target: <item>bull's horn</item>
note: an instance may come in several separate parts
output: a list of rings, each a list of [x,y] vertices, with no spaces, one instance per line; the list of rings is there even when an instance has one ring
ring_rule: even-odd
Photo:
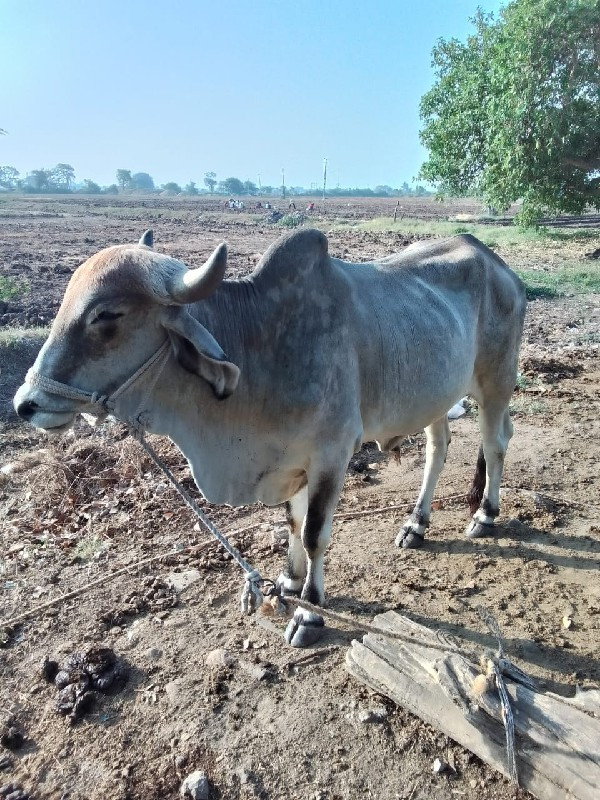
[[[141,237],[138,243],[141,246],[146,246],[152,249],[153,245],[153,230],[148,228]]]
[[[202,267],[188,270],[172,277],[168,292],[172,299],[179,303],[185,304],[195,302],[207,297],[217,289],[223,280],[227,265],[227,247],[225,243],[221,243]]]

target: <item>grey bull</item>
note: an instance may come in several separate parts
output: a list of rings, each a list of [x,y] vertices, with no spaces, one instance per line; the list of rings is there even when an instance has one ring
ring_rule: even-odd
[[[141,415],[148,431],[169,436],[186,456],[197,486],[209,502],[236,506],[260,501],[268,505],[285,503],[291,531],[287,565],[279,580],[283,590],[316,604],[324,603],[323,559],[349,459],[365,441],[375,440],[383,450],[395,450],[404,436],[425,428],[427,442],[424,480],[413,511],[396,536],[398,547],[421,547],[429,521],[435,486],[445,460],[450,437],[446,411],[466,393],[478,400],[482,443],[469,499],[473,517],[465,533],[471,537],[492,533],[499,510],[499,491],[505,453],[513,430],[507,407],[515,385],[525,306],[524,285],[499,257],[469,234],[411,245],[398,254],[375,262],[353,264],[329,256],[327,238],[318,230],[300,230],[273,243],[251,276],[225,281],[226,247],[221,244],[202,268],[190,269],[175,259],[154,251],[151,230],[135,245],[109,247],[90,258],[73,274],[49,337],[37,357],[32,373],[85,391],[116,395],[113,414],[124,421]],[[40,428],[56,432],[69,428],[86,403],[53,392],[51,382],[31,378],[20,387],[13,403],[18,414]],[[305,645],[318,638],[320,617],[299,611],[288,635],[292,645]],[[156,367],[153,353],[167,353]]]

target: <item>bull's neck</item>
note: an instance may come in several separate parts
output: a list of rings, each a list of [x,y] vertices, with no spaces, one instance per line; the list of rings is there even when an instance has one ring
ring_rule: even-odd
[[[189,312],[214,336],[227,356],[241,371],[239,385],[232,395],[223,400],[217,399],[208,383],[188,373],[172,358],[162,374],[153,397],[156,404],[151,427],[153,432],[168,435],[189,458],[188,445],[194,445],[200,437],[206,445],[224,446],[223,437],[232,437],[231,446],[235,446],[240,431],[248,428],[248,400],[250,396],[261,405],[259,396],[262,390],[254,380],[250,386],[248,382],[249,365],[252,361],[252,343],[256,335],[255,327],[260,327],[261,319],[255,290],[251,280],[225,281],[216,293],[209,298],[188,308]]]
[[[260,296],[251,277],[236,280],[224,281],[216,292],[206,299],[190,307],[189,311],[212,334],[228,357],[242,369],[248,342],[253,340],[256,326],[260,326],[263,315]]]

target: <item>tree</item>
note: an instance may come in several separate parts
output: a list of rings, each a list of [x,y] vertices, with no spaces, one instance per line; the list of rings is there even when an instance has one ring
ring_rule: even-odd
[[[161,186],[161,189],[167,191],[178,193],[181,193],[182,189],[181,189],[180,185],[175,182],[167,182]]]
[[[215,187],[217,183],[216,176],[216,172],[205,172],[204,183],[207,187],[210,193],[214,193]]]
[[[99,185],[93,181],[89,179],[85,179],[82,184],[81,191],[86,194],[98,194],[102,191]]]
[[[11,166],[0,166],[0,186],[8,189],[15,188],[20,173],[17,169]]]
[[[51,170],[51,183],[60,191],[71,191],[72,184],[75,178],[75,170],[71,165],[63,163],[59,163]]]
[[[144,190],[152,190],[155,188],[153,179],[148,173],[142,172],[132,174],[131,179],[131,183],[135,189]]]
[[[34,191],[47,191],[50,187],[51,171],[44,169],[40,169],[38,170],[33,170],[28,177],[28,183]]]
[[[226,194],[236,195],[240,195],[244,193],[244,185],[240,179],[234,177],[230,177],[223,181],[223,185]]]
[[[190,181],[184,188],[184,191],[188,194],[195,196],[199,194],[199,191],[194,181]]]
[[[255,196],[258,192],[258,188],[251,180],[246,180],[243,185],[244,191],[247,195]]]
[[[116,184],[111,184],[111,185],[104,187],[101,191],[106,194],[118,194],[119,188]]]
[[[520,220],[528,225],[544,212],[581,213],[588,204],[600,209],[600,6],[596,0],[514,0],[501,10],[497,20],[480,12],[474,19],[475,33],[463,44],[456,40],[440,40],[432,52],[437,82],[421,99],[422,141],[430,153],[421,169],[420,178],[436,183],[441,193],[461,195],[478,192],[490,206],[505,208],[520,198],[523,202]]]
[[[131,188],[132,184],[132,175],[130,170],[118,169],[116,173],[117,184],[122,191]]]

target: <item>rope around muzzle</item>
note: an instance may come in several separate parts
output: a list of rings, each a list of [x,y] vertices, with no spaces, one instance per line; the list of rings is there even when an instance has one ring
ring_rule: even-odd
[[[120,386],[113,392],[109,394],[101,394],[97,392],[88,392],[44,376],[32,368],[26,373],[25,382],[31,386],[40,388],[50,394],[81,402],[92,410],[108,413],[112,413],[119,398],[129,389],[147,372],[159,362],[154,384],[160,375],[170,355],[170,340],[166,339],[160,347]]]

